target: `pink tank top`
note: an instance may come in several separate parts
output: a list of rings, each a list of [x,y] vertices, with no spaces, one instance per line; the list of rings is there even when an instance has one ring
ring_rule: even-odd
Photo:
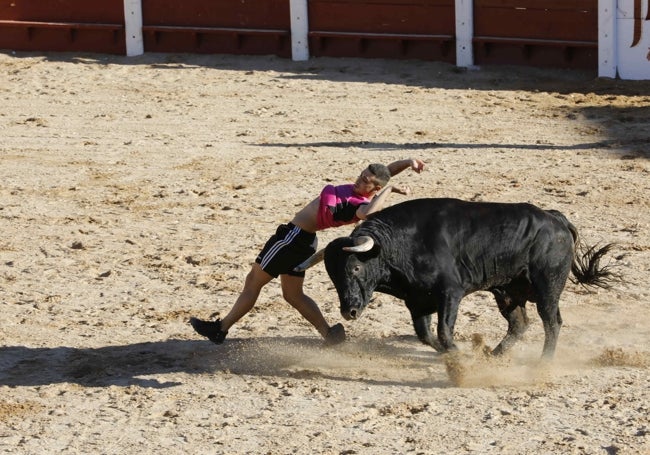
[[[356,212],[359,207],[370,202],[368,198],[357,195],[353,192],[354,184],[346,184],[337,186],[329,185],[325,186],[320,195],[320,199],[317,222],[317,229],[322,230],[331,227],[340,226],[357,222],[360,219],[356,216]]]

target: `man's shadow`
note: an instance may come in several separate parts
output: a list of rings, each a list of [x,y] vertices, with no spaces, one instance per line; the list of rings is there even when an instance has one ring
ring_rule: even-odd
[[[327,378],[335,380],[431,388],[450,386],[441,361],[434,353],[408,347],[414,340],[393,344],[377,341],[347,342],[339,347],[325,348],[320,339],[295,337],[281,338],[262,337],[253,339],[231,339],[218,346],[203,340],[171,340],[94,348],[59,347],[39,348],[20,346],[0,346],[0,385],[14,386],[35,386],[62,383],[76,383],[87,387],[124,386],[137,386],[155,388],[173,387],[181,384],[178,373],[195,374],[225,373],[269,377],[291,377],[303,379]],[[431,366],[437,370],[435,376],[431,375]],[[404,369],[412,371],[407,375],[403,374]],[[390,370],[398,362],[400,367]],[[166,379],[165,375],[171,375],[173,379]]]

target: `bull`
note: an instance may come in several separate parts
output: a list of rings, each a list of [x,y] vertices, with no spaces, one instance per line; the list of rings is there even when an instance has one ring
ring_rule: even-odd
[[[454,199],[415,199],[392,206],[374,214],[354,229],[350,236],[335,239],[299,267],[304,270],[324,258],[326,269],[338,293],[341,314],[347,320],[359,319],[375,291],[392,295],[403,300],[410,313],[416,334],[420,341],[441,352],[457,349],[453,339],[454,328],[461,299],[474,292],[484,290],[493,294],[501,314],[507,321],[508,328],[505,336],[492,352],[496,355],[504,353],[522,337],[529,324],[525,306],[528,301],[537,303],[537,311],[542,321],[545,335],[542,356],[550,359],[554,354],[562,321],[559,308],[560,296],[571,273],[575,282],[587,286],[609,287],[616,276],[609,266],[601,266],[600,261],[614,245],[579,249],[578,231],[560,211],[542,209],[528,203],[503,203],[471,202]],[[431,319],[434,313],[438,314],[436,339],[431,330]]]

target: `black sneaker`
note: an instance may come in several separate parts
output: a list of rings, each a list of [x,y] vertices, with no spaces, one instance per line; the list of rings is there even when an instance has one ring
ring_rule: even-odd
[[[207,338],[216,344],[222,344],[228,332],[221,330],[221,322],[220,318],[215,321],[205,321],[197,318],[191,317],[189,321],[195,331],[199,334]]]
[[[344,326],[340,323],[339,323],[331,327],[330,328],[325,338],[325,346],[331,346],[335,345],[345,342],[346,336]]]

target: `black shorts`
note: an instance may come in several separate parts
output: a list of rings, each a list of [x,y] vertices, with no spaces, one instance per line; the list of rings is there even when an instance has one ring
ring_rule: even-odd
[[[277,228],[276,233],[268,240],[255,261],[261,266],[263,270],[272,276],[277,278],[278,275],[284,274],[301,277],[305,276],[305,272],[293,272],[294,268],[315,253],[317,245],[316,233],[312,233],[306,232],[291,223],[281,225]]]

